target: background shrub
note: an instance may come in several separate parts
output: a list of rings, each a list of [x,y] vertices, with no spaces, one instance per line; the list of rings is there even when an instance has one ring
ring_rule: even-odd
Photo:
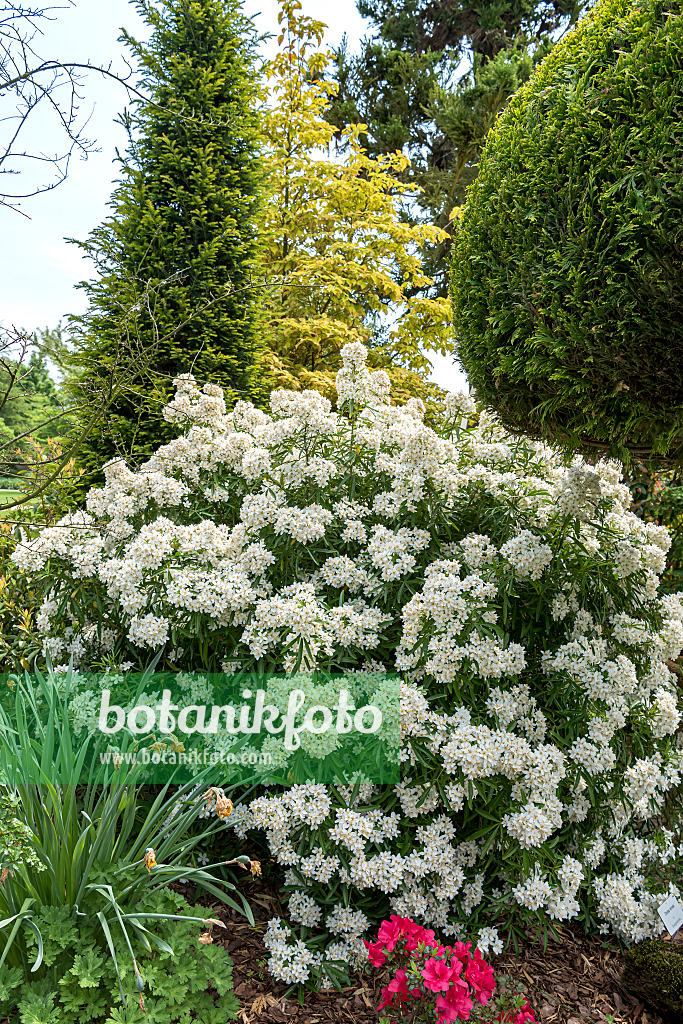
[[[667,555],[667,562],[661,585],[662,589],[672,594],[683,589],[683,483],[680,466],[672,470],[659,472],[651,466],[638,463],[632,468],[630,486],[634,501],[633,510],[647,522],[656,522],[667,527],[671,537],[672,543]]]
[[[531,80],[517,93],[489,137],[477,181],[470,190],[454,252],[452,290],[460,358],[479,397],[498,411],[509,428],[581,443],[602,445],[623,456],[626,451],[683,453],[683,388],[679,371],[683,344],[683,103],[680,86],[683,69],[683,8],[680,2],[604,0],[547,57]]]

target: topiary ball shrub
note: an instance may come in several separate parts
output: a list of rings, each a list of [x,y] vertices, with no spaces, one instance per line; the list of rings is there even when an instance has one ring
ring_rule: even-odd
[[[626,967],[622,981],[628,989],[666,1018],[678,1020],[683,1019],[683,947],[670,942],[657,939],[648,939],[626,952]]]
[[[567,441],[577,447],[606,449],[618,454],[683,456],[683,100],[683,4],[678,0],[665,4],[651,0],[602,0],[552,52],[514,97],[489,136],[477,180],[470,189],[454,249],[452,291],[459,356],[480,399],[497,410],[507,428]]]

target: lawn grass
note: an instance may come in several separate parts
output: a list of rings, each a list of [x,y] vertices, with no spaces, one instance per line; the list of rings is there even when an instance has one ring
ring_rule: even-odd
[[[4,505],[7,502],[15,500],[20,497],[22,492],[20,490],[0,489],[0,506]],[[0,516],[7,514],[0,508]],[[9,512],[13,510],[8,510]]]

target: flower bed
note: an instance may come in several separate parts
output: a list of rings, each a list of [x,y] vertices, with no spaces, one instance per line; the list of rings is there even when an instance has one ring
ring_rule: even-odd
[[[551,937],[545,950],[541,942],[523,938],[516,950],[511,946],[507,952],[487,957],[494,969],[497,981],[505,978],[522,987],[538,1021],[555,1024],[611,1020],[617,1024],[663,1024],[661,1019],[649,1005],[643,1018],[643,1000],[623,986],[622,974],[625,963],[616,941],[597,936],[586,937],[579,926],[574,922],[560,927],[561,935],[557,941]],[[297,1024],[377,1024],[381,1015],[375,1010],[392,975],[384,968],[354,973],[341,992],[336,990],[310,989],[301,993],[301,1000],[282,983],[274,980],[267,970],[268,955],[261,939],[272,913],[284,915],[286,902],[280,902],[283,894],[273,878],[246,879],[243,891],[254,909],[256,928],[232,912],[217,911],[229,927],[215,941],[224,943],[234,962],[235,991],[240,1001],[240,1009],[256,1024],[290,1021]]]
[[[270,415],[241,402],[227,414],[218,388],[183,378],[165,416],[185,430],[134,473],[118,461],[106,467],[106,485],[89,493],[87,507],[18,549],[17,563],[43,579],[45,596],[39,620],[51,658],[89,666],[143,664],[160,650],[167,667],[300,672],[376,673],[375,698],[381,700],[383,672],[399,670],[403,674],[401,718],[403,780],[397,787],[303,785],[267,792],[234,812],[238,835],[263,829],[291,893],[288,924],[273,918],[266,938],[273,976],[288,982],[329,982],[337,963],[360,965],[366,955],[361,936],[390,913],[413,918],[455,940],[473,938],[483,953],[499,949],[499,930],[576,919],[589,931],[601,928],[633,941],[659,932],[658,905],[675,887],[675,873],[682,849],[672,798],[680,786],[679,695],[667,663],[683,648],[682,596],[657,596],[669,541],[667,530],[633,516],[618,464],[571,462],[546,445],[508,436],[464,396],[449,396],[434,427],[426,425],[418,399],[399,409],[390,405],[386,375],[367,371],[363,346],[350,345],[338,378],[339,410],[316,392],[273,392]]]

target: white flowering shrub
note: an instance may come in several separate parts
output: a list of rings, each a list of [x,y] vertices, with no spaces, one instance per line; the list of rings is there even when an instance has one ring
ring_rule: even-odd
[[[14,558],[28,572],[42,578],[46,596],[38,619],[53,661],[95,667],[145,663],[161,650],[160,667],[305,672],[400,671],[402,783],[379,790],[361,780],[353,790],[312,783],[268,792],[234,811],[237,830],[262,829],[292,891],[291,926],[276,919],[268,931],[274,974],[298,982],[323,969],[325,952],[310,930],[325,930],[331,942],[327,957],[357,963],[365,957],[360,935],[389,910],[446,933],[477,935],[483,949],[498,948],[494,925],[572,919],[636,940],[660,932],[656,908],[670,891],[682,848],[675,817],[683,760],[679,733],[680,695],[667,665],[683,648],[683,595],[657,596],[670,536],[633,515],[618,463],[571,463],[549,446],[508,436],[464,396],[449,396],[438,430],[425,425],[420,400],[392,407],[385,374],[367,371],[363,346],[350,345],[338,378],[339,412],[317,392],[273,392],[270,415],[242,402],[227,414],[219,388],[183,378],[165,415],[182,433],[135,472],[119,461],[106,466],[106,485],[89,493],[87,507],[22,545]]]

